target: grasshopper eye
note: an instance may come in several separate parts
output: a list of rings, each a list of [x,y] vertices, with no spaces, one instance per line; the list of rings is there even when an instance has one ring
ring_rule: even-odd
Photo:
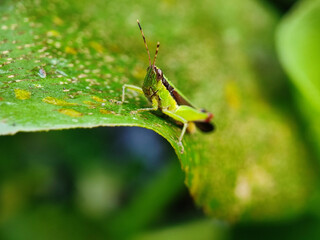
[[[155,69],[157,77],[157,79],[162,79],[163,77],[163,72],[159,69]]]

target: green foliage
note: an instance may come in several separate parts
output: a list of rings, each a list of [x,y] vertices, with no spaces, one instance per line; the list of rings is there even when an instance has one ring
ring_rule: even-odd
[[[289,76],[296,88],[296,102],[300,107],[300,111],[303,112],[304,117],[308,124],[307,130],[319,155],[320,153],[320,124],[319,120],[320,108],[320,73],[319,69],[320,55],[319,56],[320,48],[319,42],[320,40],[320,33],[319,29],[320,21],[320,1],[303,1],[285,18],[279,28],[277,38],[277,42],[280,58]]]
[[[2,60],[0,71],[0,134],[11,134],[21,131],[41,131],[82,127],[113,126],[136,126],[151,129],[166,138],[176,151],[186,176],[185,182],[196,202],[210,215],[231,221],[270,220],[289,218],[303,212],[315,187],[315,171],[309,160],[308,147],[300,138],[299,127],[292,114],[283,108],[284,100],[276,95],[285,93],[285,78],[280,69],[273,46],[273,35],[279,19],[275,13],[251,0],[242,1],[240,6],[233,1],[202,2],[196,5],[191,1],[181,3],[169,1],[156,2],[144,1],[140,3],[121,1],[95,1],[85,2],[56,0],[48,2],[38,0],[36,8],[33,1],[9,2],[1,7],[0,51]],[[181,128],[173,122],[157,113],[148,112],[136,114],[130,112],[148,104],[144,98],[132,94],[127,104],[119,104],[123,83],[141,85],[147,62],[147,57],[136,23],[137,17],[141,21],[150,49],[158,39],[162,43],[158,59],[158,65],[175,85],[199,107],[204,107],[215,114],[216,133],[206,135],[198,133],[184,137],[185,154],[180,153],[178,143]]]

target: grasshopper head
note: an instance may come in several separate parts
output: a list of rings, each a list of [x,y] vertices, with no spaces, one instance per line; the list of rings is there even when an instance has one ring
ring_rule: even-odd
[[[158,80],[156,81],[162,80],[163,76],[163,74],[162,70],[157,67],[153,65],[152,65],[148,67],[147,70],[147,76],[150,78]]]
[[[148,89],[153,89],[153,91],[157,91],[157,90],[160,86],[162,81],[161,81],[163,77],[163,74],[161,70],[155,66],[152,65],[147,68],[147,73],[144,80],[143,88]],[[147,95],[149,95],[148,93]]]

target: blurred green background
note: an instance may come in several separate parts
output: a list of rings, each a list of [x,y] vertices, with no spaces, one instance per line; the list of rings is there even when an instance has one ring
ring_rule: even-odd
[[[0,239],[20,240],[29,239],[320,239],[320,201],[318,191],[320,185],[317,176],[304,188],[312,191],[311,195],[306,193],[298,204],[298,210],[281,217],[281,213],[277,212],[267,218],[257,216],[240,218],[232,221],[213,216],[209,217],[204,214],[201,208],[196,206],[184,182],[184,176],[178,159],[168,143],[156,133],[142,128],[126,127],[83,129],[30,133],[19,133],[13,136],[0,136]],[[215,82],[230,72],[257,79],[255,93],[270,105],[271,112],[284,114],[293,136],[288,133],[287,144],[296,143],[284,156],[295,155],[295,146],[301,147],[304,157],[301,172],[302,178],[309,179],[309,167],[314,168],[312,174],[318,176],[320,155],[319,89],[320,83],[319,65],[320,61],[319,47],[320,37],[320,1],[267,0],[225,1],[177,1],[173,0],[153,1],[86,1],[56,1],[49,3],[41,1],[27,1],[32,4],[34,13],[48,7],[48,12],[58,12],[61,19],[65,16],[82,16],[85,27],[95,29],[106,46],[112,46],[114,52],[127,54],[130,58],[129,69],[133,66],[132,62],[146,60],[138,66],[143,68],[147,61],[141,38],[137,39],[136,18],[140,19],[147,37],[152,44],[161,39],[159,66],[166,66],[168,76],[174,76],[183,90],[195,96],[203,92],[192,92],[192,88],[199,90],[195,81],[189,86],[184,84],[185,73],[193,73],[198,79],[210,77]],[[227,99],[234,108],[238,106],[237,90],[244,99],[247,94],[230,84],[226,91]],[[211,62],[210,52],[202,53],[202,43],[213,47],[212,54],[223,55],[221,63]],[[219,148],[219,162],[229,161],[227,152],[239,147],[230,145],[230,149]],[[4,9],[20,5],[18,1],[6,1]],[[238,61],[235,65],[227,63],[240,59],[243,54],[251,61]],[[247,19],[256,22],[255,29],[247,28]],[[220,49],[214,38],[218,35],[225,49]],[[142,79],[144,75],[128,71],[138,79]],[[249,110],[242,113],[245,119],[253,113]],[[244,47],[235,52],[233,46],[238,44]],[[223,112],[218,103],[213,103],[218,112]],[[289,167],[287,172],[282,172],[284,178],[292,173]],[[189,21],[190,29],[185,29],[185,21]],[[255,102],[249,96],[246,103]],[[191,44],[196,50],[187,50]],[[219,174],[228,176],[228,170]],[[201,45],[201,51],[197,51],[197,44]],[[250,147],[254,150],[257,146],[251,143]],[[296,189],[289,185],[282,188]],[[252,82],[244,87],[252,88]],[[242,13],[237,12],[237,3]],[[270,207],[262,204],[261,209]],[[234,118],[234,123],[242,119]],[[278,152],[286,150],[279,147]],[[198,36],[189,36],[196,32]],[[282,200],[274,198],[276,203]],[[198,63],[192,61],[194,56]],[[273,152],[269,152],[271,160]],[[266,129],[271,132],[275,129]]]

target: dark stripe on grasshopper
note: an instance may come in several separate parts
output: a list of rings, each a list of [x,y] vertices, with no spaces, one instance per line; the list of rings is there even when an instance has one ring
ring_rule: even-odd
[[[180,95],[169,83],[163,76],[162,78],[162,82],[166,88],[170,93],[173,98],[174,98],[178,105],[186,105],[192,107],[194,107]]]
[[[174,94],[173,96],[173,91],[176,92],[174,89],[163,76],[162,79],[161,78],[163,84],[170,93],[172,97],[176,100]]]

